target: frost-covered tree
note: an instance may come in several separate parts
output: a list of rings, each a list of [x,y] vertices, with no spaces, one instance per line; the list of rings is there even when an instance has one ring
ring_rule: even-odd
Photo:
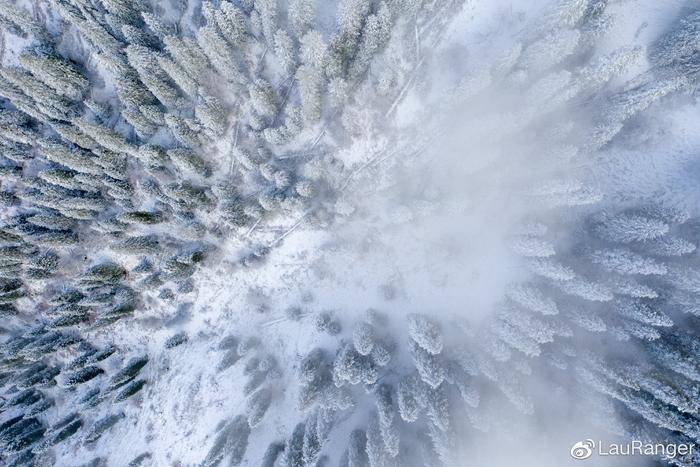
[[[77,68],[72,64],[49,52],[39,53],[36,51],[22,54],[19,59],[22,66],[60,94],[72,99],[77,100],[81,99],[89,86],[89,82]]]
[[[443,346],[442,333],[436,324],[423,315],[412,314],[408,316],[408,330],[410,338],[418,345],[431,354],[436,355],[442,352]]]
[[[230,465],[235,466],[240,465],[243,460],[244,455],[248,445],[248,441],[250,434],[250,429],[248,422],[244,416],[239,415],[226,424],[221,430],[203,461],[202,465],[211,466],[220,464],[223,459],[227,458]]]

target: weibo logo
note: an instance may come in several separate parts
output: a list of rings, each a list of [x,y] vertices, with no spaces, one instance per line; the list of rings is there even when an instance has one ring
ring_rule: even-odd
[[[595,442],[590,439],[586,439],[588,440],[578,442],[573,445],[570,452],[571,456],[575,459],[582,460],[589,458],[592,454],[595,446]]]

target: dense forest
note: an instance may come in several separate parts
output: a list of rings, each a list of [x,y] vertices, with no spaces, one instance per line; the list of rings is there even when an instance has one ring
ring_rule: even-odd
[[[552,466],[565,465],[573,442],[593,436],[658,443],[700,443],[700,193],[700,139],[697,97],[700,78],[700,7],[694,1],[608,0],[507,1],[465,0],[0,0],[0,464],[10,466],[181,466],[342,467],[506,465],[497,446],[516,446],[556,432],[566,440],[550,444]],[[700,465],[700,448],[685,455],[647,461],[689,467]]]

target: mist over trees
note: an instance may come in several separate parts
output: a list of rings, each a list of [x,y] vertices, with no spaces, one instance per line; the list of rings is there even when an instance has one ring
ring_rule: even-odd
[[[0,382],[0,462],[4,465],[258,465],[270,467],[449,466],[465,461],[476,432],[496,439],[516,437],[522,422],[547,416],[548,405],[537,389],[545,384],[555,400],[577,401],[571,413],[612,436],[664,443],[700,443],[700,336],[700,262],[698,255],[697,135],[686,129],[697,121],[697,88],[700,77],[700,10],[693,3],[659,12],[665,16],[653,25],[630,13],[636,4],[611,0],[557,0],[500,9],[462,0],[254,0],[174,1],[58,0],[31,2],[0,1]],[[455,301],[455,292],[480,288],[484,258],[508,284],[492,286],[493,303]],[[466,230],[508,257],[515,275],[483,246],[458,237]],[[695,452],[657,461],[684,467],[700,463]],[[380,307],[371,307],[357,285],[378,292]],[[478,22],[497,12],[493,31]]]

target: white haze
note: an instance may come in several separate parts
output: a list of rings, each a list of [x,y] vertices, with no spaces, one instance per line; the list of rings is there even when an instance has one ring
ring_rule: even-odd
[[[509,240],[530,217],[536,216],[556,225],[559,212],[548,210],[547,204],[530,196],[533,190],[557,179],[585,179],[605,192],[640,199],[668,186],[676,171],[682,171],[683,161],[658,155],[656,160],[640,160],[636,150],[625,159],[612,157],[590,172],[590,162],[557,158],[558,143],[544,137],[565,122],[581,132],[589,130],[589,116],[563,104],[553,115],[540,114],[547,103],[489,82],[483,71],[510,53],[549,2],[485,1],[472,2],[455,21],[442,47],[428,63],[425,82],[407,95],[375,141],[359,141],[345,153],[347,163],[354,170],[337,208],[344,215],[333,228],[314,241],[308,256],[302,255],[303,285],[313,292],[316,309],[334,309],[344,322],[352,322],[371,307],[388,313],[400,336],[406,314],[416,312],[443,318],[455,315],[477,325],[492,314],[507,285],[528,278],[528,273],[509,248]],[[459,466],[492,467],[557,467],[582,464],[568,455],[573,443],[590,438],[604,443],[623,442],[608,429],[616,424],[612,412],[605,429],[586,420],[584,396],[575,388],[579,383],[573,380],[561,386],[534,380],[523,391],[533,394],[540,410],[535,417],[517,417],[484,433],[473,432],[458,459]],[[609,36],[610,50],[623,46],[644,45],[658,33],[677,12],[682,2],[636,2],[638,9],[632,16],[627,2],[621,2],[626,9]],[[652,465],[648,458],[598,457],[588,461],[591,465],[615,467]],[[465,84],[471,98],[463,105],[445,98],[456,87]],[[665,126],[681,131],[693,121],[688,119]],[[645,70],[643,61],[630,70],[628,78]],[[637,165],[615,178],[618,170],[624,164]],[[312,348],[296,342],[294,348],[301,353]],[[692,147],[698,137],[676,143]],[[649,180],[625,178],[634,173]],[[557,232],[563,240],[575,233]]]

